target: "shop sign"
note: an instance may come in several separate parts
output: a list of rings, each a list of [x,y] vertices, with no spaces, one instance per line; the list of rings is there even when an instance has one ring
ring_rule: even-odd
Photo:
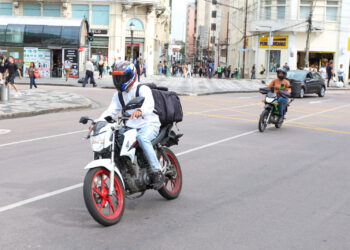
[[[80,52],[82,52],[86,49],[82,47],[81,47],[77,50]]]
[[[104,29],[91,29],[91,32],[95,35],[107,35],[108,34],[108,30]]]
[[[271,46],[271,48],[284,49],[288,48],[288,37],[286,36],[282,37],[273,37],[273,42]],[[259,37],[259,48],[267,48],[269,47],[268,42],[268,37],[266,36],[262,37]]]
[[[68,59],[72,64],[72,68],[70,72],[70,76],[68,77],[77,78],[79,77],[78,59],[78,50],[76,49],[64,49],[64,61],[66,61]]]
[[[350,38],[348,38],[348,50],[350,50]]]
[[[45,78],[49,78],[50,76],[50,50],[46,49],[30,48],[24,48],[24,55],[23,59],[24,63],[24,73],[30,66],[30,62],[34,62],[35,66],[38,70],[40,74],[40,77]]]

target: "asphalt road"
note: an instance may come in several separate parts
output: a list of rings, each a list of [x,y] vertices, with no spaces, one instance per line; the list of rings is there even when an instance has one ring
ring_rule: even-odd
[[[263,133],[257,132],[257,122],[262,109],[262,96],[256,93],[182,97],[185,118],[178,128],[185,134],[179,146],[172,148],[179,155],[184,181],[181,195],[177,200],[166,201],[157,192],[149,191],[141,198],[127,202],[123,220],[117,225],[106,228],[99,225],[91,218],[85,207],[81,186],[85,173],[84,166],[93,158],[88,141],[82,139],[87,128],[77,122],[82,114],[97,118],[108,104],[113,90],[71,88],[67,90],[84,95],[98,102],[102,107],[91,110],[83,110],[0,121],[0,129],[9,129],[10,133],[0,135],[0,249],[205,249],[350,249],[350,153],[350,91],[329,91],[324,98],[312,96],[294,101],[287,115],[287,121],[281,129],[269,128]]]

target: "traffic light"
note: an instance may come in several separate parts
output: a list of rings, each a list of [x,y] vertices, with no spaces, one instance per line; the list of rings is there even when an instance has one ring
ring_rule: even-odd
[[[93,32],[88,32],[88,41],[91,41],[89,42],[93,41]]]

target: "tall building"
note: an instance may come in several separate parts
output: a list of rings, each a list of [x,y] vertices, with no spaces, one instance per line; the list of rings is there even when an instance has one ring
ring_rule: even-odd
[[[291,69],[297,69],[304,68],[305,51],[308,29],[308,18],[312,12],[312,23],[310,35],[309,58],[307,58],[308,66],[313,65],[319,67],[323,65],[327,65],[330,60],[334,61],[335,70],[343,63],[345,70],[345,79],[349,79],[349,52],[348,41],[350,29],[350,6],[346,0],[280,0],[276,1],[262,0],[248,0],[247,17],[247,46],[245,70],[245,75],[248,75],[253,64],[256,64],[259,72],[260,65],[264,65],[270,72],[275,72],[278,67],[288,63]],[[246,0],[240,0],[233,3],[230,14],[230,20],[231,26],[230,39],[232,44],[230,62],[234,67],[238,67],[239,56],[242,69],[242,53],[238,50],[243,48],[243,38],[245,10],[245,4]],[[271,30],[273,38],[269,55],[268,37]],[[267,66],[268,57],[270,62]]]
[[[195,8],[194,4],[189,4],[187,7],[186,29],[186,46],[185,53],[187,62],[188,61],[193,62],[194,58],[194,32],[195,26],[194,28],[195,22]]]
[[[133,43],[133,55],[143,57],[146,61],[146,66],[149,74],[154,74],[157,62],[166,58],[165,44],[169,42],[171,6],[171,0],[117,0],[113,1],[85,0],[67,0],[33,1],[13,1],[5,0],[0,2],[0,18],[5,21],[8,16],[15,17],[19,20],[25,20],[29,22],[13,28],[16,23],[9,24],[4,28],[0,22],[0,49],[10,51],[16,50],[17,61],[22,61],[27,47],[37,49],[46,50],[46,55],[50,58],[49,62],[51,69],[55,64],[61,70],[67,49],[73,49],[70,53],[74,53],[81,65],[86,58],[85,54],[90,55],[96,62],[106,57],[111,65],[113,58],[120,57],[125,60],[131,56],[131,43]],[[63,32],[67,32],[68,38],[80,33],[68,32],[68,28],[62,28],[59,33],[54,45],[37,41],[36,43],[23,41],[23,36],[26,36],[26,29],[32,28],[33,32],[41,33],[45,30],[46,22],[55,22],[58,26],[62,23],[76,22],[76,20],[86,20],[87,28],[79,30],[85,32],[90,31],[94,33],[93,41],[89,43],[70,44],[68,39],[62,38]],[[9,39],[14,37],[11,33],[15,32],[18,39],[22,41],[17,43],[12,43]],[[50,76],[55,75],[50,72]]]
[[[206,61],[210,60],[215,62],[216,67],[219,63],[222,66],[228,63],[229,42],[228,40],[229,26],[228,24],[230,12],[228,6],[233,0],[210,1],[206,0],[195,0],[195,55],[197,61]]]

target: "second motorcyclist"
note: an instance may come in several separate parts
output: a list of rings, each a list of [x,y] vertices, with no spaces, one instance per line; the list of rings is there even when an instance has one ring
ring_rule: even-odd
[[[161,124],[158,115],[154,113],[155,105],[151,89],[147,86],[143,85],[139,89],[139,96],[144,97],[144,103],[140,109],[130,110],[130,118],[126,123],[126,127],[137,129],[137,140],[145,155],[153,171],[152,177],[154,188],[158,189],[162,187],[165,177],[161,171],[161,167],[158,160],[154,149],[152,145],[152,140],[156,138],[159,133],[159,131]],[[127,61],[117,62],[112,73],[113,78],[113,82],[117,90],[112,99],[110,106],[103,113],[98,120],[103,120],[109,117],[114,118],[122,111],[122,105],[119,99],[119,92],[121,92],[125,104],[136,97],[137,83],[136,84],[137,74],[134,64]]]
[[[291,89],[289,88],[290,84],[288,80],[286,80],[287,71],[286,70],[282,68],[278,68],[277,71],[277,78],[271,81],[267,87],[273,89],[273,91],[278,97],[278,106],[279,116],[278,123],[282,123],[284,115],[284,108],[287,103],[288,103],[288,99],[284,96],[282,96],[280,91],[286,91],[290,93],[291,93]]]

